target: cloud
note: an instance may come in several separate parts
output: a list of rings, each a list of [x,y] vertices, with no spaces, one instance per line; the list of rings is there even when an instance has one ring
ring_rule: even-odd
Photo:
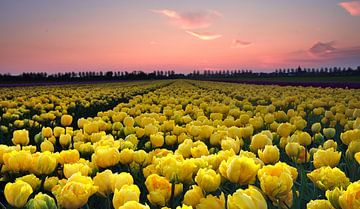
[[[207,32],[197,32],[187,31],[185,32],[193,36],[202,40],[214,40],[219,38],[223,36],[220,34],[215,34]]]
[[[318,64],[340,64],[347,66],[352,65],[356,66],[360,64],[359,59],[360,61],[360,46],[342,47],[336,47],[336,42],[332,41],[330,42],[318,42],[306,50],[301,50],[294,52],[288,53],[286,61],[288,62],[300,64],[303,63],[315,65]]]
[[[241,40],[237,39],[234,39],[232,43],[231,49],[232,48],[246,48],[251,46],[252,45],[254,44],[251,42]]]
[[[198,12],[180,12],[173,10],[168,9],[165,9],[161,10],[149,10],[155,13],[157,13],[169,18],[170,19],[177,25],[183,29],[191,29],[206,28],[210,26],[217,19],[222,16],[219,12],[213,10],[209,10]]]
[[[334,47],[335,43],[336,45],[335,41],[331,41],[332,42],[319,42],[315,43],[308,51],[310,51],[308,52],[314,55],[320,55],[328,53],[330,53],[336,50]]]
[[[343,2],[339,3],[339,7],[340,6],[343,8],[353,16],[360,16],[360,1],[351,1],[349,2]]]

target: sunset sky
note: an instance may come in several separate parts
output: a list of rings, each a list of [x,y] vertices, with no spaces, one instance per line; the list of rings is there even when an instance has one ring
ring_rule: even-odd
[[[360,65],[360,1],[312,0],[158,0],[63,0],[59,1],[37,0],[26,1],[0,0],[0,73],[17,73],[31,71],[49,72],[99,70],[142,70],[147,71],[160,70],[174,70],[178,72],[189,72],[194,70],[241,69],[252,69],[256,71],[271,71],[275,69],[300,66],[309,67],[326,67],[330,66],[353,67]]]

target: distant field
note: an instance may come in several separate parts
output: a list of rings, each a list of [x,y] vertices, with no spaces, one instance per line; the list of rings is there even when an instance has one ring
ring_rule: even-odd
[[[240,83],[263,84],[288,85],[312,86],[322,87],[326,87],[355,88],[360,88],[360,76],[326,76],[312,77],[305,76],[301,77],[269,77],[247,78],[218,78],[220,79],[213,78],[209,80],[216,81],[231,82]]]

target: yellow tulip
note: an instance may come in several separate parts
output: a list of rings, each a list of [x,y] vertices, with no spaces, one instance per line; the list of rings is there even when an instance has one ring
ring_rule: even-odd
[[[32,158],[32,164],[34,172],[39,175],[48,175],[52,173],[55,169],[57,165],[57,160],[55,156],[51,153],[47,151],[43,152],[34,154]]]
[[[233,194],[228,196],[227,204],[227,208],[230,209],[267,209],[267,204],[265,199],[261,193],[257,188],[253,186],[249,186],[249,188],[245,190],[241,189],[239,189],[234,193]]]
[[[266,145],[272,145],[272,141],[266,134],[261,133],[254,135],[251,139],[250,150],[255,153],[260,149],[264,149]]]
[[[360,208],[360,200],[359,196],[360,192],[360,180],[349,185],[346,190],[339,198],[339,203],[342,209],[356,209]]]
[[[223,193],[219,196],[221,197],[216,197],[212,195],[211,194],[206,196],[206,198],[204,198],[200,199],[200,203],[196,206],[196,209],[210,209],[208,208],[215,209],[225,209],[225,198]]]
[[[114,193],[116,188],[117,189],[120,190],[122,186],[127,185],[132,185],[134,182],[133,178],[130,173],[123,172],[119,174],[113,174],[109,180],[110,180],[111,188]]]
[[[164,137],[161,133],[157,133],[155,134],[151,134],[150,137],[150,141],[153,147],[162,147],[164,143]]]
[[[326,150],[326,149],[333,148],[335,151],[337,148],[337,142],[336,142],[333,140],[328,140],[324,142],[322,148]]]
[[[83,129],[86,134],[90,135],[94,133],[98,133],[99,131],[99,126],[97,122],[90,122],[92,123],[87,123],[83,125]]]
[[[74,174],[80,172],[82,175],[87,176],[92,172],[92,169],[85,163],[74,163],[72,164],[64,164],[63,172],[65,177],[68,178],[69,178]]]
[[[310,134],[306,132],[302,132],[298,131],[296,132],[292,135],[290,139],[292,143],[293,142],[296,142],[303,146],[311,145],[312,141]]]
[[[52,188],[56,186],[57,185],[59,181],[58,177],[46,177],[44,184],[44,190],[51,192]]]
[[[334,209],[334,208],[328,200],[312,200],[308,203],[307,204],[307,209]]]
[[[112,202],[114,207],[115,208],[119,208],[119,207],[124,205],[126,202],[133,201],[139,202],[140,194],[140,189],[135,185],[123,185],[120,190],[116,189],[115,190]]]
[[[88,202],[88,198],[93,195],[97,191],[98,187],[94,186],[92,181],[90,177],[84,177],[79,174],[75,174],[71,176],[71,177],[64,186],[56,190],[53,190],[53,194],[54,193],[58,203],[61,207],[68,209],[76,209],[81,207],[87,203]]]
[[[324,166],[328,166],[333,167],[337,166],[340,160],[341,156],[341,152],[337,152],[332,148],[325,150],[319,150],[315,153],[313,157],[314,159],[313,163],[315,168],[318,168]]]
[[[50,138],[51,137],[53,133],[51,127],[43,127],[42,130],[42,135],[47,138]]]
[[[346,156],[347,158],[352,160],[353,158],[354,160],[354,155],[359,152],[360,152],[360,140],[355,140],[351,141],[346,151]]]
[[[126,202],[123,206],[121,206],[117,209],[150,209],[150,207],[145,205],[143,205],[135,201],[130,201]]]
[[[200,158],[198,157],[209,155],[209,153],[208,148],[204,142],[200,141],[195,141],[197,142],[194,142],[191,149],[191,153],[194,158]]]
[[[330,139],[334,137],[336,133],[336,132],[335,128],[324,128],[323,131],[324,136],[328,139]]]
[[[92,156],[92,162],[94,162],[97,166],[101,168],[105,168],[113,166],[117,164],[119,164],[118,163],[120,159],[120,154],[117,148],[113,147],[100,147],[96,149],[94,154]]]
[[[128,116],[124,118],[123,123],[126,127],[133,127],[134,123],[135,122],[133,118],[129,116]]]
[[[70,147],[69,146],[71,142],[71,135],[69,134],[61,134],[59,138],[60,145],[64,148]]]
[[[355,140],[359,140],[360,138],[360,129],[355,129],[353,130],[349,130],[343,133],[341,133],[340,138],[342,142],[346,145],[349,145],[351,141]]]
[[[126,149],[121,150],[119,157],[119,160],[121,164],[129,164],[133,161],[134,155],[134,151],[131,149],[126,148]]]
[[[220,185],[221,181],[221,176],[211,169],[205,169],[205,168],[199,170],[195,178],[195,182],[205,191],[208,192],[212,192],[217,190]]]
[[[290,134],[292,131],[292,125],[289,123],[282,123],[278,126],[277,131],[277,133],[282,137],[286,137],[290,136]]]
[[[4,194],[7,201],[10,205],[15,207],[20,208],[24,207],[30,195],[32,194],[33,190],[31,186],[27,183],[23,181],[20,180],[14,183],[7,183],[4,190]]]
[[[42,181],[33,174],[30,174],[23,176],[16,179],[16,181],[23,181],[27,183],[31,186],[34,191],[38,189],[40,186],[41,182]]]
[[[54,152],[54,145],[48,140],[44,140],[40,145],[41,151],[43,152],[47,151],[52,152]]]
[[[339,198],[345,191],[337,187],[333,190],[327,190],[325,194],[326,194],[326,197],[330,202],[333,207],[337,209],[341,209],[339,201]]]
[[[64,150],[59,153],[59,157],[58,159],[59,163],[63,165],[65,164],[69,164],[78,162],[80,158],[80,155],[78,150],[72,149],[74,150]]]
[[[73,118],[71,115],[62,115],[61,118],[61,125],[67,127],[65,126],[70,126],[72,124]]]
[[[13,132],[13,136],[12,140],[13,144],[17,145],[21,145],[24,146],[28,144],[29,142],[29,134],[28,130],[22,129],[24,130],[16,130]]]
[[[338,168],[337,167],[333,168],[329,166],[325,166],[314,170],[310,173],[306,174],[310,179],[316,186],[317,187],[325,191],[330,189],[331,190],[335,189],[337,187],[342,188],[346,188],[350,183],[349,179],[346,177],[345,173]]]
[[[138,150],[134,152],[133,159],[136,163],[141,164],[143,164],[145,161],[147,157],[148,153],[143,150]]]
[[[54,127],[53,131],[53,135],[56,137],[58,137],[62,134],[65,134],[65,129],[62,127],[57,127],[59,126],[55,127]]]
[[[112,189],[111,180],[113,176],[113,174],[111,170],[106,170],[102,172],[98,172],[94,178],[93,179],[94,185],[99,187],[98,188],[98,193],[103,196],[105,197],[112,193]]]
[[[57,206],[54,199],[48,195],[40,192],[34,198],[29,200],[26,207],[28,209],[57,209]]]
[[[265,194],[269,196],[273,201],[278,199],[282,200],[286,200],[288,195],[292,188],[293,184],[293,179],[291,170],[288,167],[281,163],[278,163],[274,165],[269,165],[265,166],[258,171],[258,177],[260,181],[260,185]]]
[[[226,160],[228,161],[223,161],[220,165],[219,170],[221,175],[230,181],[234,183],[237,183],[242,185],[246,185],[254,183],[256,179],[256,175],[260,167],[260,165],[256,164],[254,160],[252,158],[244,157],[233,157]]]
[[[274,164],[279,161],[280,157],[280,153],[279,149],[275,146],[271,145],[266,145],[264,150],[258,150],[258,154],[260,159],[266,164]]]
[[[314,123],[313,125],[312,123],[311,130],[314,134],[315,133],[319,133],[321,130],[321,123]]]
[[[11,171],[20,172],[28,171],[31,169],[32,165],[32,156],[30,152],[28,151],[20,150],[22,151],[12,151],[4,154],[3,157],[4,163],[7,169]]]
[[[357,152],[354,156],[354,157],[358,164],[360,164],[360,152]]]
[[[161,206],[165,206],[168,201],[169,201],[171,193],[171,185],[169,181],[167,179],[156,174],[150,174],[146,179],[145,184],[147,189],[149,193],[147,197],[151,204]]]
[[[183,204],[189,205],[195,208],[197,204],[201,203],[200,202],[200,199],[204,198],[203,190],[198,186],[193,184],[192,189],[191,189],[186,192],[184,196]]]

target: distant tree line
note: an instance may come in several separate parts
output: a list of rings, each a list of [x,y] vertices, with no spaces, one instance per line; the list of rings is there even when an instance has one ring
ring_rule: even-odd
[[[0,82],[65,82],[88,81],[135,80],[176,79],[181,78],[200,79],[223,78],[245,78],[268,77],[282,77],[305,76],[360,76],[360,65],[356,69],[350,68],[341,68],[337,67],[325,68],[302,68],[299,66],[298,68],[282,69],[277,69],[271,72],[254,72],[251,70],[195,70],[189,74],[177,73],[173,70],[166,70],[168,71],[160,70],[151,72],[137,71],[128,72],[126,71],[97,71],[75,72],[62,72],[50,74],[43,72],[25,72],[19,75],[5,74],[0,74]]]

